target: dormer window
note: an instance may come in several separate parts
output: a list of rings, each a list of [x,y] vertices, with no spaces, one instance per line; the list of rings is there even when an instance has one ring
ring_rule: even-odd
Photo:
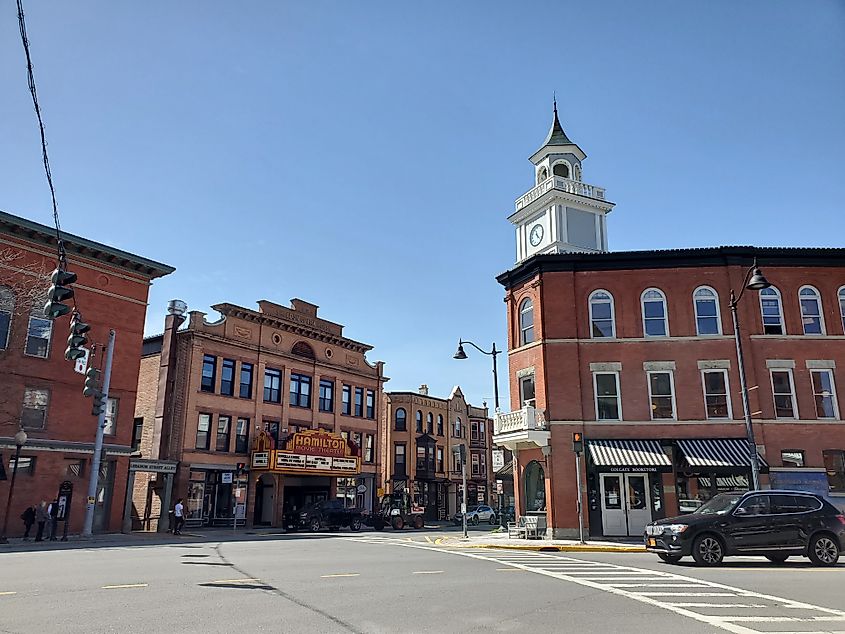
[[[570,178],[570,171],[569,166],[565,163],[561,162],[553,165],[553,175],[565,178]]]
[[[537,184],[539,184],[546,180],[548,177],[548,172],[546,168],[547,167],[542,167],[538,172],[537,180]]]

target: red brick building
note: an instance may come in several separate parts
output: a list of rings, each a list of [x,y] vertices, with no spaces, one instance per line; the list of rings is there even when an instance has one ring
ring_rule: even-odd
[[[82,395],[84,378],[64,356],[69,327],[69,315],[51,322],[42,315],[51,272],[56,263],[56,230],[0,211],[0,435],[0,514],[5,509],[14,463],[15,445],[13,437],[21,426],[29,437],[22,449],[9,522],[9,536],[22,534],[22,522],[18,519],[25,506],[53,500],[63,480],[74,484],[68,531],[77,533],[82,529],[97,420],[91,413],[92,401]],[[124,506],[127,468],[132,446],[132,414],[134,407],[147,300],[151,280],[173,272],[174,268],[89,240],[63,232],[69,268],[79,276],[74,286],[76,305],[92,329],[87,338],[96,344],[106,344],[110,327],[116,335],[104,449],[95,508],[95,531],[118,530]],[[99,346],[89,363],[102,368],[103,353]]]
[[[580,182],[583,152],[564,135],[556,116],[548,140],[531,159],[538,171],[537,185],[518,200],[511,219],[517,230],[517,266],[498,277],[507,295],[511,412],[496,417],[494,443],[513,449],[517,515],[538,514],[555,537],[577,535],[575,455],[572,448],[573,432],[581,432],[586,441],[582,469],[582,502],[590,535],[640,535],[647,521],[692,510],[717,492],[749,487],[751,456],[746,436],[735,342],[729,303],[732,288],[739,294],[749,269],[756,261],[773,287],[762,291],[746,291],[737,305],[755,440],[763,466],[762,486],[816,489],[840,504],[845,502],[845,429],[836,392],[845,358],[845,249],[729,247],[607,253],[605,216],[613,205],[605,201],[604,190]],[[548,175],[555,164],[572,176]]]

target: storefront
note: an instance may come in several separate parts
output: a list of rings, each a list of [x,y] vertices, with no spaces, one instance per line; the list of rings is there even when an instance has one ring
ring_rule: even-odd
[[[190,465],[188,489],[188,496],[185,504],[186,510],[186,525],[191,526],[221,526],[232,525],[235,514],[238,525],[244,525],[246,502],[248,491],[248,475],[238,476],[236,465],[194,463]]]

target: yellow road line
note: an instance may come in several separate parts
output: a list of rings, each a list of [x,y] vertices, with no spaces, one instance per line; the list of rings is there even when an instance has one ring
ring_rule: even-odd
[[[144,583],[138,584],[130,584],[110,585],[102,586],[102,589],[112,589],[133,588],[148,587],[148,584]]]
[[[434,543],[429,536],[424,536],[425,540],[429,543]]]
[[[437,545],[441,545],[443,542],[443,538],[437,538],[434,540],[434,544]]]
[[[433,571],[415,571],[411,573],[413,574],[440,574],[444,572],[443,570],[435,570]]]
[[[0,596],[8,596],[17,594],[17,592],[13,591],[6,591],[4,592],[0,592]]]
[[[361,575],[358,573],[337,573],[335,574],[321,575],[321,578],[327,578],[348,577],[356,577]]]
[[[250,582],[261,581],[257,578],[242,578],[240,579],[232,579],[211,581],[206,583],[220,584],[225,583],[233,583]]]

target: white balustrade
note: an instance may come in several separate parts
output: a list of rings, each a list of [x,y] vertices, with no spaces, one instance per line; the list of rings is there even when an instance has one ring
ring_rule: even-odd
[[[546,423],[542,411],[530,406],[526,406],[521,409],[506,413],[497,413],[494,423],[494,435],[498,435],[521,431],[530,431],[546,429]]]
[[[558,176],[552,176],[539,184],[516,201],[515,206],[517,212],[550,190],[554,189],[577,195],[588,197],[601,200],[605,200],[605,189],[578,181]]]

